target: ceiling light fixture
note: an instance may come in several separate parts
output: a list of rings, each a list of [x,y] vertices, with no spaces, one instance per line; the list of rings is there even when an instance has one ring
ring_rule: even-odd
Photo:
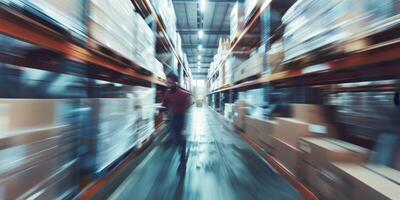
[[[198,36],[200,39],[203,38],[204,34],[204,31],[203,30],[199,30],[198,32]]]
[[[200,2],[200,8],[201,12],[204,12],[205,10],[206,4],[206,0],[199,0]]]
[[[198,55],[198,60],[202,59],[201,58],[201,55]]]
[[[202,45],[200,45],[202,44],[198,45],[198,50],[202,50]]]

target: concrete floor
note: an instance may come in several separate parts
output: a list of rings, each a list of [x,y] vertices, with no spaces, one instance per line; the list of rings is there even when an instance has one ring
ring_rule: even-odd
[[[185,131],[187,138],[188,159],[186,165],[186,171],[178,172],[179,160],[178,148],[171,141],[170,136],[167,136],[158,143],[109,198],[114,199],[156,200],[165,199],[206,200],[264,199],[303,199],[297,191],[265,161],[237,134],[225,126],[212,110],[205,106],[203,107],[193,107],[189,113]]]

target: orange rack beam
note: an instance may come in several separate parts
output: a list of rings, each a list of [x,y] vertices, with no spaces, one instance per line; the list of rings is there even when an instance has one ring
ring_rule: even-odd
[[[50,50],[63,54],[67,58],[73,61],[85,64],[88,63],[96,65],[119,73],[133,78],[139,80],[154,83],[161,86],[166,86],[165,80],[155,76],[147,76],[139,73],[134,70],[122,65],[118,64],[114,61],[103,56],[93,53],[86,49],[76,45],[68,41],[61,35],[45,26],[18,13],[11,10],[0,10],[8,13],[0,18],[0,34],[2,34],[31,43]]]

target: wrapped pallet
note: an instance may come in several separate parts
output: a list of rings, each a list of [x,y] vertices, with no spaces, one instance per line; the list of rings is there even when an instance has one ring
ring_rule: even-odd
[[[0,176],[3,178],[0,182],[0,188],[2,188],[1,199],[27,199],[36,198],[45,199],[72,198],[77,194],[79,185],[79,177],[78,156],[77,152],[78,148],[78,128],[75,123],[74,113],[78,112],[78,105],[77,101],[59,99],[55,100],[47,99],[2,99],[0,102],[0,129],[2,133],[0,140],[0,161],[1,165]],[[14,187],[17,183],[18,187]]]
[[[236,36],[242,32],[244,28],[245,18],[244,2],[237,2],[236,3],[232,9],[232,11],[230,17],[230,40],[233,41],[234,41]]]
[[[64,1],[54,0],[24,0],[20,1],[10,1],[9,4],[14,2],[20,5],[22,4],[24,9],[35,12],[39,12],[44,14],[50,18],[52,22],[56,21],[56,24],[60,25],[70,33],[76,36],[81,39],[86,38],[86,34],[85,9],[85,5],[83,1],[77,0]],[[41,15],[37,13],[33,13],[39,16]]]
[[[254,76],[260,75],[263,73],[265,64],[265,60],[266,55],[263,51],[256,53],[248,59],[239,65],[235,70],[234,78],[234,82],[238,82]]]
[[[398,1],[385,1],[385,2],[374,0],[365,0],[355,3],[351,0],[343,0],[324,2],[326,1],[304,0],[296,2],[286,13],[282,19],[285,24],[287,24],[284,35],[285,60],[294,59],[319,48],[329,45],[338,45],[365,35],[382,31],[391,27],[391,22],[390,18],[394,19],[398,13]],[[358,40],[357,42],[353,42],[339,50],[346,52],[351,52],[359,50],[368,46],[368,42],[364,40]]]

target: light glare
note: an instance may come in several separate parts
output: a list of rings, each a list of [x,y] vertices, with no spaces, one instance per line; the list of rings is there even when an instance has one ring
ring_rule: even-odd
[[[200,39],[203,38],[204,34],[204,31],[203,30],[199,30],[198,32],[198,36]]]
[[[205,10],[206,4],[206,0],[200,0],[200,8],[201,12],[204,12]]]

